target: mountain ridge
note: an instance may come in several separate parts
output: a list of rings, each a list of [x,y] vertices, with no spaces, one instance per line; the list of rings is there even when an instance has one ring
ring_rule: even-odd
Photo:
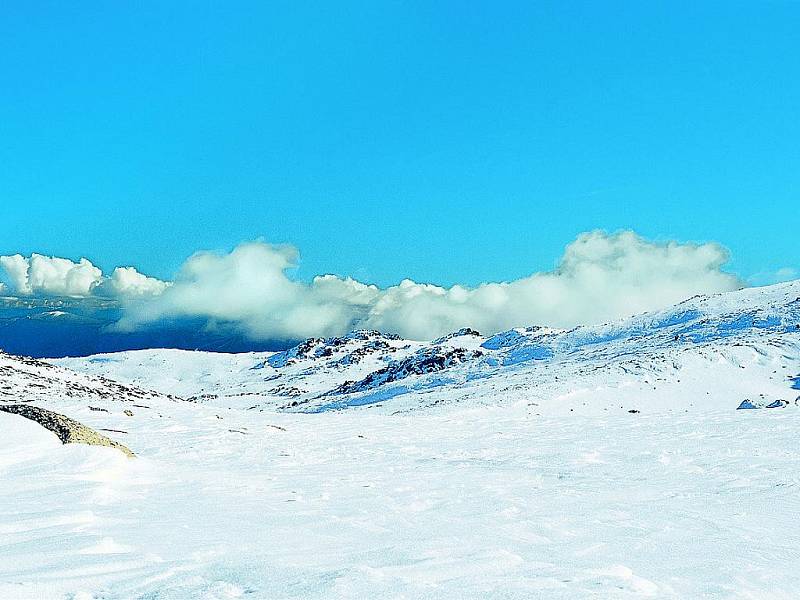
[[[310,338],[285,351],[273,353],[217,354],[154,350],[55,360],[55,364],[140,385],[148,378],[159,391],[186,397],[211,399],[246,408],[316,412],[366,406],[408,410],[479,395],[488,380],[513,380],[532,394],[568,394],[570,378],[578,388],[587,386],[593,371],[602,372],[620,385],[630,384],[637,369],[650,378],[672,359],[671,381],[679,381],[679,372],[694,361],[742,366],[753,354],[775,360],[779,371],[800,370],[790,366],[800,343],[800,280],[761,288],[751,288],[710,296],[695,296],[671,307],[599,325],[580,326],[568,330],[534,326],[483,336],[467,328],[429,342],[416,342],[376,331],[360,330],[335,338]],[[498,385],[483,390],[491,397],[510,392],[508,386]],[[192,361],[199,361],[204,366],[191,368]],[[784,360],[777,346],[785,347]],[[246,407],[237,398],[250,402]]]

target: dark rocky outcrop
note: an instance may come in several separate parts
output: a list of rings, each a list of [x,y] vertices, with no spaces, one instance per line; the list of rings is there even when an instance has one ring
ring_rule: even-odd
[[[400,340],[399,336],[392,334],[387,334],[374,330],[355,330],[341,337],[319,338],[310,338],[287,350],[274,354],[265,361],[255,366],[256,369],[263,368],[268,365],[276,369],[305,360],[313,360],[333,357],[335,353],[344,351],[350,348],[354,349],[338,361],[344,366],[359,362],[362,357],[368,354],[381,351],[390,352],[394,350],[388,342]],[[335,362],[330,366],[337,366]]]
[[[442,371],[458,364],[484,356],[480,350],[469,350],[462,348],[446,348],[438,346],[422,349],[413,355],[398,361],[393,361],[385,367],[370,374],[362,380],[355,382],[347,381],[325,395],[342,395],[367,391],[388,383],[401,380],[414,375],[422,375]]]

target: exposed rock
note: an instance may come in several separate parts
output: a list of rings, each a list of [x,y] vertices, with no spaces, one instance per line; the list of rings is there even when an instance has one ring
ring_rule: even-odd
[[[789,402],[783,399],[778,399],[769,404],[764,407],[769,409],[773,408],[784,408],[788,406]]]
[[[469,327],[465,327],[458,330],[436,339],[431,342],[431,345],[440,345],[445,342],[459,337],[471,336],[475,337],[479,337],[482,335],[477,331]]]
[[[72,419],[57,413],[34,406],[28,405],[12,404],[10,405],[0,405],[0,411],[18,415],[33,421],[56,434],[63,444],[76,443],[116,448],[131,458],[135,454],[125,446]]]
[[[377,351],[392,350],[387,341],[396,341],[400,339],[398,335],[382,333],[374,330],[357,330],[340,337],[320,338],[310,338],[287,350],[274,354],[263,363],[258,364],[255,368],[263,368],[268,365],[277,369],[304,360],[309,360],[332,357],[335,352],[345,350],[345,346],[355,347],[357,351],[353,356],[348,364],[358,362],[362,356]]]
[[[748,399],[742,401],[736,410],[758,409],[762,407],[752,402]]]
[[[460,363],[483,356],[483,352],[476,350],[471,351],[463,348],[457,348],[447,349],[440,346],[423,349],[401,361],[393,361],[385,367],[370,374],[362,380],[355,382],[347,381],[325,395],[340,395],[367,391],[384,384],[404,379],[413,375],[421,375],[441,371]]]
[[[334,367],[346,367],[360,362],[366,356],[376,353],[384,353],[386,360],[389,353],[395,352],[396,348],[392,346],[384,340],[377,339],[366,342],[340,358],[329,362],[327,366]]]

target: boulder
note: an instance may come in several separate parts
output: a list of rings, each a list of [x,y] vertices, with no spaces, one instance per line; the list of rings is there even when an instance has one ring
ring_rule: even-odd
[[[758,409],[762,407],[753,403],[749,400],[743,400],[737,408],[737,410],[752,409]]]
[[[18,415],[38,423],[43,427],[56,434],[63,444],[74,443],[111,447],[120,451],[129,457],[135,457],[134,453],[125,446],[99,433],[91,428],[63,415],[34,406],[23,404],[12,404],[8,405],[0,405],[0,411]]]
[[[788,401],[782,399],[778,399],[767,405],[766,406],[765,408],[782,408],[786,407],[789,403]]]

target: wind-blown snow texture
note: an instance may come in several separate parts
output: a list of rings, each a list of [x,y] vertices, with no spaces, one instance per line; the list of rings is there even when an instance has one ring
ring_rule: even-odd
[[[800,584],[800,529],[796,526],[800,457],[796,450],[800,369],[800,282],[687,300],[674,308],[605,325],[564,331],[539,328],[519,329],[486,338],[468,329],[429,343],[410,342],[373,332],[356,332],[342,338],[313,339],[285,352],[228,355],[170,350],[153,350],[53,361],[57,366],[0,354],[0,402],[28,402],[66,414],[129,446],[139,457],[132,461],[110,449],[60,445],[52,434],[15,416],[0,413],[0,598],[373,598],[377,597],[628,598],[792,598]],[[736,410],[746,400],[757,410]]]

